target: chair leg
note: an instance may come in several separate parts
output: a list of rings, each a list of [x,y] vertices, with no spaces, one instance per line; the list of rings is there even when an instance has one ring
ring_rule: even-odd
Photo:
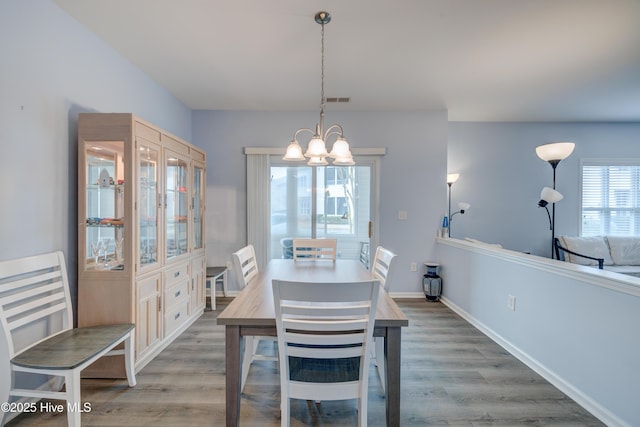
[[[290,405],[289,398],[287,397],[281,397],[281,427],[289,427],[290,425]]]
[[[125,368],[129,387],[134,387],[136,384],[135,370],[134,361],[134,354],[135,344],[134,331],[131,331],[128,336],[124,343],[124,350]]]
[[[381,381],[383,392],[386,392],[385,388],[386,384],[386,374],[384,354],[384,342],[382,337],[376,337],[374,345],[375,351],[375,361],[377,368],[378,373]]]
[[[80,370],[71,370],[65,374],[67,413],[68,427],[81,427],[81,412],[82,406],[80,388]]]
[[[222,278],[223,290],[223,296],[227,298],[228,292],[227,279],[228,275],[228,271],[225,271],[223,274]]]
[[[211,310],[214,311],[216,310],[216,280],[213,278],[207,278],[207,280],[206,280],[209,285],[210,303]]]
[[[13,391],[14,385],[15,377],[13,369],[12,370],[10,366],[10,372],[11,370],[10,377],[11,375],[10,381],[3,381],[0,385],[0,403],[10,402],[10,393],[12,389]],[[0,414],[0,426],[4,426],[5,420],[7,417],[8,411],[2,411]]]
[[[360,385],[360,395],[357,400],[358,422],[358,427],[367,427],[368,396],[367,390],[368,388],[368,381],[366,378],[362,378]]]
[[[241,392],[243,391],[248,375],[253,356],[255,352],[254,341],[256,345],[258,340],[254,340],[253,336],[246,336],[242,338],[245,340],[244,351],[243,359],[241,369],[242,373],[241,388]]]
[[[358,414],[358,427],[367,427],[367,405],[364,401],[367,399],[362,397],[358,399],[357,410]]]

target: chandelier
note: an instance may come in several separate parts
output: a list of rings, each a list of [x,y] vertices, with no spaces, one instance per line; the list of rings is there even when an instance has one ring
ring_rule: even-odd
[[[326,131],[323,131],[324,123],[324,108],[325,104],[324,85],[324,28],[331,20],[331,16],[328,12],[320,11],[315,16],[315,22],[321,25],[321,91],[320,118],[319,122],[316,126],[315,131],[309,128],[300,128],[294,134],[293,140],[289,143],[283,160],[292,161],[302,161],[308,158],[308,165],[313,166],[320,166],[328,164],[327,158],[332,159],[332,164],[340,166],[355,165],[348,143],[343,134],[343,129],[340,125],[336,124],[331,125]],[[312,134],[306,151],[303,155],[302,148],[297,139],[300,132],[308,132]],[[332,147],[331,152],[327,152],[325,143],[331,135],[338,135]]]

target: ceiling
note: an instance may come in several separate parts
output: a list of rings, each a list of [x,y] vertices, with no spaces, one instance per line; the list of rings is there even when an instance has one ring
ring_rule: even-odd
[[[333,19],[325,28],[325,96],[352,98],[349,103],[327,104],[326,110],[389,111],[447,109],[451,121],[640,121],[640,0],[627,0],[223,0],[54,0],[57,4],[192,109],[296,111],[320,109],[320,26],[313,21],[316,11],[327,10]]]

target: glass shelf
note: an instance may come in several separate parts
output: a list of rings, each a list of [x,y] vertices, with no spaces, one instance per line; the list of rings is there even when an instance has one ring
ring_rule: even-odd
[[[84,187],[85,199],[85,213],[84,218],[85,228],[84,267],[86,271],[95,271],[99,270],[110,271],[124,269],[123,248],[123,243],[125,235],[124,204],[126,189],[124,178],[124,141],[85,141],[85,183]]]

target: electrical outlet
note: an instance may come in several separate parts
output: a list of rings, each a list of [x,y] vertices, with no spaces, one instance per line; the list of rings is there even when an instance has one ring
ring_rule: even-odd
[[[509,295],[508,297],[507,306],[509,310],[515,311],[516,307],[516,297],[512,295]]]
[[[232,269],[232,263],[231,261],[227,261],[226,264],[227,269],[230,270]]]
[[[418,271],[417,270],[417,264],[416,262],[412,262],[410,267],[412,272]]]

